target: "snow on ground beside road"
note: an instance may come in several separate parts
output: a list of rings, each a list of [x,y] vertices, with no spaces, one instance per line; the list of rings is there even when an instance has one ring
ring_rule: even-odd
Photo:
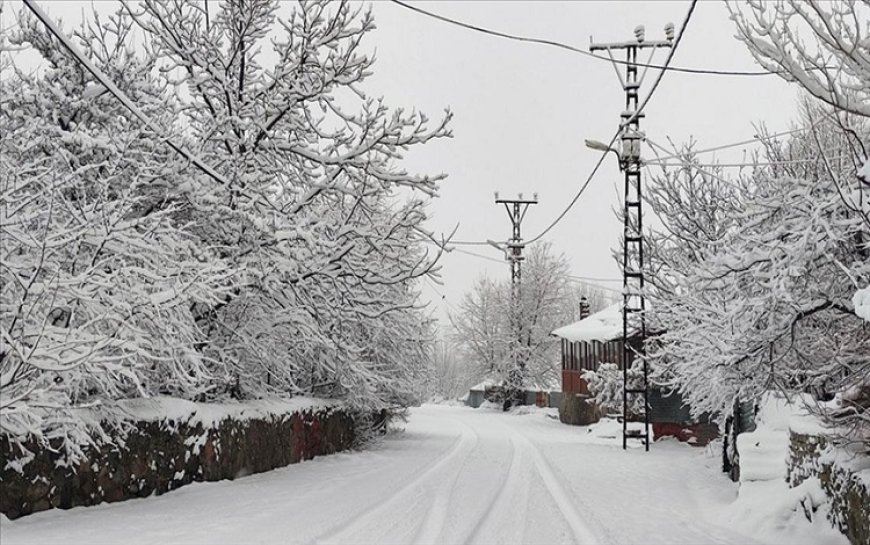
[[[41,512],[15,521],[0,520],[4,545],[35,543],[297,543],[302,544],[393,543],[544,543],[743,544],[762,543],[753,535],[721,520],[734,501],[737,487],[719,472],[719,450],[694,448],[672,441],[656,442],[648,454],[637,448],[622,451],[618,423],[609,420],[587,428],[561,425],[552,409],[525,409],[511,413],[462,407],[426,406],[413,410],[405,431],[364,452],[342,453],[233,481],[194,484],[162,496],[66,511]]]
[[[848,545],[847,538],[834,529],[827,519],[827,498],[817,478],[812,478],[791,489],[786,480],[790,427],[798,421],[810,434],[820,431],[818,423],[809,419],[802,409],[778,396],[769,395],[760,403],[756,430],[738,436],[738,450],[740,454],[740,485],[737,500],[722,511],[720,521],[770,543],[804,543],[822,545]]]

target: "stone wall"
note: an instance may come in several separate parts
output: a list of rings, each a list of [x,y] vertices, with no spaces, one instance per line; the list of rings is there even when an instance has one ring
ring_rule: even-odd
[[[563,393],[560,404],[559,411],[560,421],[565,424],[586,426],[598,422],[603,414],[588,394],[568,393]]]
[[[833,447],[824,436],[798,433],[792,430],[790,436],[787,480],[793,488],[808,478],[817,477],[830,502],[829,519],[849,540],[854,545],[870,545],[870,485],[852,471],[834,462],[829,455]]]
[[[335,407],[322,407],[274,415],[260,415],[255,418],[226,417],[214,423],[205,424],[168,419],[132,422],[132,428],[118,444],[86,448],[85,458],[73,465],[66,464],[61,455],[32,441],[27,447],[35,456],[20,468],[8,438],[0,433],[0,513],[13,518],[52,508],[69,508],[165,493],[195,481],[212,481],[237,478],[349,448],[354,442],[354,421],[345,411]]]

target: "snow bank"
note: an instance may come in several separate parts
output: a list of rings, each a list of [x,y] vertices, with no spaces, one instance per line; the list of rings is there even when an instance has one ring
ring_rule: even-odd
[[[740,458],[740,486],[737,499],[721,512],[722,522],[769,543],[785,543],[815,545],[848,545],[848,539],[828,522],[828,500],[817,478],[811,478],[792,488],[787,483],[787,464],[789,452],[789,430],[793,424],[817,431],[820,427],[812,422],[799,402],[790,403],[780,396],[769,394],[760,402],[756,430],[738,435],[737,442]]]
[[[794,409],[785,399],[771,395],[766,397],[760,402],[756,430],[737,435],[737,448],[740,458],[740,482],[782,480],[786,479],[786,466],[789,444],[789,423]]]
[[[618,303],[608,307],[577,322],[564,326],[553,331],[552,335],[565,339],[571,342],[592,341],[606,342],[622,336],[622,304]]]
[[[860,444],[851,444],[846,446],[837,448],[831,448],[825,451],[819,458],[819,462],[823,464],[830,464],[836,466],[853,474],[866,488],[870,489],[870,458],[863,452]]]
[[[773,544],[814,545],[849,545],[848,539],[832,527],[827,518],[827,499],[816,477],[805,481],[795,488],[789,488],[784,480],[755,481],[741,484],[737,500],[727,508],[727,515],[721,519],[723,523],[764,542]]]

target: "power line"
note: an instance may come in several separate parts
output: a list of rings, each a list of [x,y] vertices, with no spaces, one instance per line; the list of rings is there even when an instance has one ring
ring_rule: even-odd
[[[443,304],[447,307],[448,313],[453,312],[457,312],[456,308],[451,304],[444,293],[439,289],[437,284],[427,276],[424,276],[424,278],[429,284],[431,289],[442,298],[438,301]]]
[[[598,161],[580,188],[566,208],[557,217],[554,221],[537,236],[529,240],[527,244],[534,243],[542,238],[566,216],[576,203],[594,177],[606,158],[607,151],[601,153]],[[611,147],[618,137],[620,131],[617,131],[606,146]]]
[[[718,180],[723,183],[739,189],[739,186],[734,182],[725,178],[689,161],[680,156],[676,156],[675,159],[682,163],[684,167],[692,168],[713,178]],[[654,153],[657,153],[656,148],[667,151],[664,147],[647,138],[643,139]],[[649,167],[649,165],[644,164],[645,167]]]
[[[618,279],[595,277],[572,275],[567,275],[567,281],[577,283],[616,293],[621,293],[621,290],[596,283],[599,282],[622,282],[622,279]],[[454,251],[503,265],[504,261],[477,253],[457,248],[452,248],[450,252]],[[448,302],[445,296],[428,277],[425,277],[435,292],[442,296],[442,301],[448,306],[449,310],[456,311],[455,307]]]
[[[568,275],[569,280],[584,283],[605,289],[613,290],[614,289],[604,286],[598,286],[592,282],[622,282],[622,279],[572,275]],[[469,251],[457,248],[453,248],[449,252],[457,252],[503,265],[505,261],[499,259]]]
[[[498,264],[502,265],[506,262],[503,260],[499,260],[499,259],[469,251],[458,248],[454,248],[449,250],[450,252],[454,251],[457,252],[476,257],[490,261],[498,263]]]
[[[450,240],[446,242],[449,245],[473,245],[488,246],[490,243],[483,241],[458,241]]]
[[[567,279],[570,282],[598,289],[615,293],[622,293],[622,290],[602,285],[592,282],[585,281],[572,276],[568,276]]]
[[[664,73],[669,70],[670,63],[683,36],[689,21],[696,6],[696,0],[693,0],[682,23],[679,33],[676,37],[672,47],[670,47],[667,58],[650,91],[638,108],[631,117],[623,121],[620,127],[607,144],[608,152],[626,125],[638,117],[648,103],[663,77]],[[540,234],[528,241],[528,244],[535,242],[544,236],[562,220],[573,207],[588,186],[603,163],[607,151],[603,151],[598,161],[589,175],[569,204],[557,218],[545,229]]]
[[[456,252],[476,257],[482,259],[490,261],[503,265],[506,261],[495,258],[459,248],[452,248],[446,247],[452,244],[452,242],[448,242],[444,247],[446,253]],[[439,247],[442,247],[442,245],[435,241],[424,239],[423,242]]]
[[[624,65],[628,62],[600,56],[574,46],[551,40],[538,38],[526,37],[489,29],[443,16],[406,3],[400,0],[390,0],[395,4],[415,12],[456,26],[493,36],[523,42],[551,46],[596,59]],[[677,72],[696,74],[732,76],[765,76],[777,74],[776,72],[762,71],[737,71],[710,69],[701,69],[682,67],[669,67],[667,64],[663,65],[636,63],[635,66],[658,69],[666,69]]]
[[[573,275],[569,275],[569,278],[574,279],[581,281],[586,281],[609,282],[623,282],[623,278],[610,278],[594,277]]]
[[[724,150],[744,145],[758,143],[780,137],[794,134],[811,130],[825,120],[833,116],[833,112],[820,118],[807,127],[802,127],[768,135],[756,135],[751,139],[744,140],[728,144],[720,145],[700,150],[691,150],[691,153],[695,155]],[[658,158],[660,160],[666,160],[680,157],[684,154],[678,153],[675,153]],[[668,152],[671,150],[663,150]]]
[[[676,163],[671,162],[649,161],[644,161],[643,165],[649,167],[655,166],[672,167],[686,165],[690,165],[694,167],[715,168],[741,168],[761,166],[768,166],[814,163],[819,159],[797,159],[777,161],[741,162],[737,163],[696,163],[683,161],[676,159]],[[847,157],[842,155],[835,157],[828,158],[831,160],[843,159]]]

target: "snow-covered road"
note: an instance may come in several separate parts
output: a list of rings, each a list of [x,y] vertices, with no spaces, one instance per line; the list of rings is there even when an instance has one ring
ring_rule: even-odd
[[[539,411],[524,415],[460,407],[426,406],[414,410],[406,429],[369,451],[339,454],[232,481],[194,484],[163,496],[65,511],[50,511],[2,523],[3,545],[26,543],[155,543],[297,543],[301,544],[400,543],[520,543],[647,544],[754,543],[750,537],[713,523],[724,504],[734,499],[735,487],[716,471],[717,455],[671,442],[656,443],[648,454],[638,449],[622,451],[604,426],[594,430],[563,425]]]

